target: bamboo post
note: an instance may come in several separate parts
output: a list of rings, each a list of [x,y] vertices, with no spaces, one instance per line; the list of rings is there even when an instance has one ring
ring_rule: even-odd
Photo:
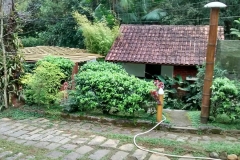
[[[164,99],[164,92],[162,88],[160,88],[158,93],[159,95],[159,100],[160,104],[158,104],[157,109],[157,122],[163,121],[162,120],[162,114],[164,102],[163,97]]]
[[[74,77],[76,73],[77,75],[78,71],[78,62],[76,62],[73,68],[71,77],[72,81],[72,85],[71,88],[74,89],[75,89],[75,84]]]
[[[204,6],[206,8],[211,8],[210,20],[209,31],[208,41],[206,59],[206,67],[204,81],[203,91],[202,95],[201,114],[201,123],[207,124],[210,112],[210,108],[211,88],[213,79],[214,69],[214,59],[216,48],[217,39],[218,27],[219,12],[220,8],[226,7],[226,5],[222,3],[218,2],[211,2]]]

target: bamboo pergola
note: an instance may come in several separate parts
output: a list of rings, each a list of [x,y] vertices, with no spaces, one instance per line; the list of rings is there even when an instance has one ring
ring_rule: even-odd
[[[98,58],[104,57],[103,56],[96,54],[88,53],[86,50],[74,48],[69,48],[53,46],[37,46],[35,47],[26,47],[20,50],[20,51],[24,56],[26,62],[35,62],[45,57],[45,56],[52,55],[54,56],[67,58],[71,60],[75,63],[84,62],[88,61],[95,60]]]

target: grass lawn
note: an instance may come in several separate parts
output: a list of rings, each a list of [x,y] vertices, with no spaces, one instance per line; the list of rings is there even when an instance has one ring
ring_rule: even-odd
[[[199,111],[189,111],[188,114],[189,119],[190,119],[193,126],[197,128],[198,127],[202,126],[211,127],[216,127],[220,128],[224,130],[240,130],[240,121],[238,121],[231,123],[226,123],[226,124],[214,122],[210,122],[207,124],[201,124],[200,120],[200,116],[201,112]]]

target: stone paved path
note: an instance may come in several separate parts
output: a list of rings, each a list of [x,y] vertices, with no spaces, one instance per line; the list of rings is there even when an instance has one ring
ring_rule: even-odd
[[[98,135],[98,133],[112,133],[134,135],[145,130],[140,129],[138,128],[132,129],[115,126],[111,124],[102,124],[95,122],[88,122],[84,121],[78,122],[56,121],[49,121],[48,119],[40,118],[36,119],[32,118],[21,120],[13,120],[5,118],[0,119],[0,139],[5,139],[26,146],[34,146],[32,147],[47,149],[48,153],[45,155],[46,159],[52,159],[75,160],[79,159],[88,160],[125,160],[132,160],[136,159],[141,160],[157,160],[162,159],[169,160],[169,158],[152,154],[138,149],[133,144],[127,143],[123,143],[115,139],[110,139]],[[147,136],[157,138],[162,138],[184,142],[189,143],[197,143],[201,142],[206,143],[210,143],[210,141],[228,141],[231,143],[240,143],[240,137],[235,137],[216,135],[198,135],[182,133],[175,133],[159,131],[152,131]],[[17,159],[35,159],[33,155],[24,155],[21,153],[14,153],[11,151],[7,151],[0,147],[0,159],[14,160]],[[157,148],[155,150],[164,151],[164,148]]]

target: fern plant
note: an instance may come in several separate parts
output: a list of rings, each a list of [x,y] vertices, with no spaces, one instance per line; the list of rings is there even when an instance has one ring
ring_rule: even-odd
[[[240,30],[236,28],[232,28],[230,29],[231,33],[230,34],[235,35],[239,38],[237,39],[240,39]],[[234,22],[238,24],[239,27],[240,25],[240,17],[238,20],[234,20]]]

